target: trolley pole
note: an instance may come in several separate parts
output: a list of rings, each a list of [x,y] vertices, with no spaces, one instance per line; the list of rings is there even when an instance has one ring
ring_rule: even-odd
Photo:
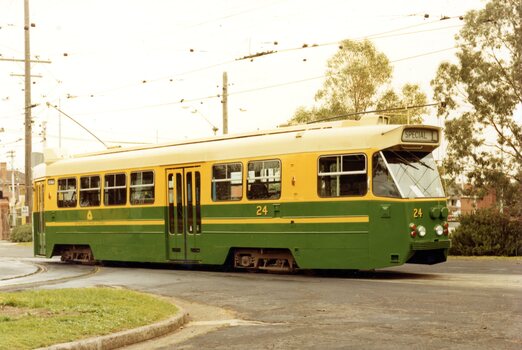
[[[228,134],[228,79],[227,72],[223,72],[223,86],[222,99],[223,121],[223,133],[224,135]]]

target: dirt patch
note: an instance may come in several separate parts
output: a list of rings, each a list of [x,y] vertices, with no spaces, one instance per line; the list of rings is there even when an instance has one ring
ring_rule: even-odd
[[[0,321],[3,319],[10,319],[8,320],[18,319],[25,316],[51,317],[54,314],[50,311],[45,309],[34,309],[21,307],[17,307],[6,305],[0,305]]]

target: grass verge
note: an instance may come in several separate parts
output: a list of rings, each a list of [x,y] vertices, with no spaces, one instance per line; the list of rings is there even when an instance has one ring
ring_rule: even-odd
[[[97,336],[134,328],[169,318],[177,312],[177,308],[169,302],[144,294],[132,291],[107,288],[84,288],[78,289],[46,290],[0,293],[0,349],[30,349]]]

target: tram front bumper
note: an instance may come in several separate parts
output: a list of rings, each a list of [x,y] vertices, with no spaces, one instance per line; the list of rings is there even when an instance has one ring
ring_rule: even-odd
[[[445,240],[441,241],[419,242],[412,242],[411,245],[411,249],[415,251],[420,250],[431,250],[446,249],[450,248],[451,244],[451,240]]]

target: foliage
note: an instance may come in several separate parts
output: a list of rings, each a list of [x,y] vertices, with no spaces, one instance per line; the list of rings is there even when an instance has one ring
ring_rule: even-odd
[[[389,88],[385,91],[386,86],[391,82],[392,74],[392,68],[388,59],[384,53],[378,51],[369,40],[359,41],[343,40],[338,51],[328,60],[325,78],[322,88],[318,90],[315,96],[315,100],[319,105],[308,109],[302,106],[297,109],[289,123],[298,124],[338,117],[346,117],[350,119],[359,119],[359,115],[353,114],[366,111],[372,108],[397,108],[413,104],[425,104],[426,96],[420,89],[418,85],[412,84],[406,84],[399,95]],[[422,109],[413,109],[402,113],[391,114],[392,122],[400,123],[407,120],[408,113],[412,121],[421,121],[420,115],[426,111]]]
[[[457,255],[486,255],[509,256],[518,256],[522,254],[522,221],[514,220],[510,216],[491,209],[483,209],[469,215],[463,215],[461,218],[461,224],[452,235],[452,246],[450,250],[450,254]]]
[[[415,84],[405,84],[402,88],[400,96],[392,89],[388,89],[381,97],[377,104],[376,109],[381,110],[397,108],[399,106],[415,106],[427,104],[427,96],[421,91],[419,86]],[[427,107],[421,107],[423,108],[408,109],[404,109],[397,111],[382,112],[384,113],[381,113],[390,117],[390,123],[395,124],[421,124],[423,120],[421,115],[427,113]]]
[[[148,295],[132,291],[106,288],[84,288],[80,289],[52,290],[27,291],[14,293],[0,293],[0,349],[30,349],[59,343],[72,341],[96,335],[101,335],[141,326],[165,319],[175,314],[177,310],[175,306],[167,302]]]
[[[30,224],[26,224],[24,225],[20,225],[13,228],[11,233],[10,236],[10,240],[13,242],[31,242],[32,240],[32,225]]]
[[[328,61],[327,65],[326,78],[322,87],[316,94],[316,100],[321,101],[332,110],[338,109],[346,109],[347,111],[360,112],[365,110],[373,104],[373,99],[379,86],[390,81],[392,74],[392,68],[386,55],[377,51],[374,45],[368,40],[360,41],[344,40],[341,45],[340,50]]]
[[[476,194],[484,193],[488,188],[496,188],[500,199],[507,193],[512,182],[522,183],[522,142],[522,131],[521,122],[515,116],[522,106],[522,30],[521,26],[522,6],[519,0],[492,0],[481,10],[468,12],[464,18],[466,23],[456,38],[458,64],[446,62],[439,66],[437,74],[432,82],[435,100],[446,102],[446,109],[439,107],[438,114],[446,117],[445,131],[448,142],[448,152],[443,164],[449,177],[454,178],[463,174],[472,185],[471,189]]]

